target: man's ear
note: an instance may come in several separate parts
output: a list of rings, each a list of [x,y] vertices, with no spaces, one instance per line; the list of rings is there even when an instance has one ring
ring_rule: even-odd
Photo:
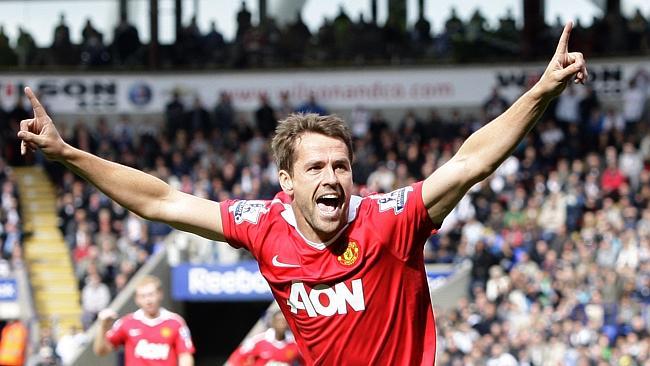
[[[293,194],[293,181],[291,175],[285,170],[280,170],[278,174],[279,182],[282,189],[285,193],[289,194]]]

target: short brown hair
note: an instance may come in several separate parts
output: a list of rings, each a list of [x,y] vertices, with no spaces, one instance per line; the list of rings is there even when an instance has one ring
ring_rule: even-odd
[[[320,134],[338,139],[344,142],[348,150],[348,156],[351,162],[353,161],[352,140],[350,130],[343,120],[335,115],[329,115],[323,116],[311,113],[309,114],[298,113],[290,115],[279,123],[277,127],[272,141],[271,146],[276,164],[279,170],[284,170],[292,174],[293,165],[295,161],[295,152],[296,142],[303,134],[311,132]]]

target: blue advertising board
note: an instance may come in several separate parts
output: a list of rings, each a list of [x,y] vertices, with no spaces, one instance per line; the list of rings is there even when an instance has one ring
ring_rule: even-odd
[[[16,280],[13,278],[2,278],[0,281],[0,301],[16,301],[18,292]]]
[[[273,299],[269,286],[259,271],[256,261],[246,261],[227,266],[182,264],[172,268],[172,296],[174,300],[185,301],[268,301]]]
[[[230,302],[253,301],[272,301],[273,297],[268,284],[259,271],[258,263],[254,261],[245,261],[232,265],[225,266],[215,265],[204,265],[182,264],[172,268],[172,298],[177,301],[207,301]],[[427,271],[427,276],[430,288],[434,288],[444,283],[447,277],[451,275],[453,271]]]
[[[453,273],[453,271],[448,271],[444,270],[440,271],[429,270],[427,273],[427,278],[430,291],[431,290],[435,289],[447,282],[446,281]]]

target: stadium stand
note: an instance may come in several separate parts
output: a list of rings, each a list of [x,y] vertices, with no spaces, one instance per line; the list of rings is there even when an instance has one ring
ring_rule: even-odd
[[[629,80],[617,103],[603,103],[592,89],[563,93],[524,142],[493,176],[474,187],[447,219],[439,235],[430,238],[424,253],[428,263],[472,263],[471,284],[456,310],[436,309],[439,332],[438,365],[581,364],[645,365],[650,358],[650,144],[648,102],[650,75],[641,71]],[[30,255],[31,238],[22,237],[32,230],[30,207],[19,208],[18,194],[33,197],[19,176],[29,174],[46,188],[34,188],[47,194],[42,202],[56,206],[58,220],[38,219],[57,226],[62,237],[51,248],[39,238],[39,253],[58,263],[73,263],[59,272],[51,264],[33,265],[30,274],[42,328],[34,350],[35,365],[65,363],[75,346],[84,342],[80,327],[87,329],[100,309],[115,297],[152,253],[159,251],[171,228],[137,218],[61,167],[45,164],[55,186],[48,188],[40,172],[9,168],[6,164],[24,165],[17,153],[16,122],[29,115],[17,105],[12,111],[0,111],[0,183],[2,190],[0,215],[2,247],[1,272],[25,256],[27,263],[46,263]],[[328,105],[288,99],[275,105],[261,96],[259,108],[251,116],[239,112],[225,93],[212,108],[173,95],[164,112],[164,127],[156,130],[141,130],[133,123],[139,116],[122,116],[119,123],[84,120],[65,130],[67,142],[99,156],[147,171],[183,191],[214,200],[233,198],[271,198],[279,189],[267,142],[277,120],[296,110],[325,112]],[[486,61],[518,60],[518,32],[511,17],[505,16],[497,30],[487,29],[479,11],[467,23],[452,15],[441,34],[430,36],[425,20],[407,34],[395,34],[360,20],[355,22],[342,13],[312,36],[301,21],[281,30],[272,21],[256,26],[242,10],[236,40],[227,41],[214,29],[203,35],[193,23],[183,29],[183,39],[165,49],[162,65],[171,68],[258,68],[293,66]],[[357,107],[346,116],[355,136],[355,193],[385,192],[421,179],[445,162],[467,135],[504,110],[510,101],[495,89],[477,114],[405,111],[400,119],[385,118],[381,112]],[[89,20],[82,45],[71,44],[63,16],[51,49],[38,49],[25,28],[13,48],[0,28],[0,63],[8,67],[145,67],[146,46],[138,40],[137,30],[123,19],[109,48]],[[648,55],[650,40],[650,27],[639,11],[630,19],[602,18],[589,27],[576,26],[574,46],[588,55]],[[194,263],[232,263],[250,258],[247,253],[205,241],[191,241],[188,261]],[[52,294],[39,295],[38,269],[48,278],[68,273],[56,282],[67,289],[52,289],[78,306],[55,305],[71,319],[53,318],[38,305]],[[550,25],[542,37],[548,41],[558,32]],[[70,294],[67,281],[74,281],[75,291]]]
[[[71,326],[79,327],[81,311],[79,304],[80,300],[76,285],[69,249],[62,234],[57,227],[58,219],[55,207],[55,190],[44,170],[39,167],[19,167],[15,169],[19,188],[22,193],[22,210],[24,218],[25,230],[31,234],[20,243],[24,251],[24,257],[28,269],[36,310],[42,327],[50,327],[53,323],[65,329]]]
[[[182,27],[174,43],[160,45],[159,66],[166,69],[245,68],[312,67],[446,63],[500,61],[539,59],[543,50],[551,49],[563,25],[559,19],[553,24],[543,24],[531,42],[536,45],[537,52],[528,57],[520,42],[522,36],[510,9],[500,18],[498,26],[491,26],[478,8],[469,19],[460,19],[453,10],[439,33],[432,34],[430,22],[422,16],[409,30],[398,23],[388,22],[381,27],[362,16],[352,20],[342,7],[333,19],[326,19],[318,30],[312,33],[300,17],[290,24],[281,27],[270,15],[261,23],[252,23],[251,14],[244,1],[237,15],[237,29],[234,39],[226,41],[213,22],[207,33],[200,30],[194,18]],[[149,65],[148,56],[152,46],[141,41],[137,28],[123,16],[114,29],[110,44],[104,40],[104,35],[93,26],[92,19],[87,19],[82,30],[82,38],[79,44],[72,43],[68,23],[63,12],[53,34],[50,47],[37,47],[28,29],[21,28],[17,40],[11,40],[0,27],[0,65],[6,67],[32,68],[119,69],[145,68]],[[638,8],[633,15],[627,18],[620,14],[613,13],[597,18],[588,27],[577,23],[574,32],[575,47],[589,57],[598,56],[647,55],[650,50],[650,33],[647,20]]]

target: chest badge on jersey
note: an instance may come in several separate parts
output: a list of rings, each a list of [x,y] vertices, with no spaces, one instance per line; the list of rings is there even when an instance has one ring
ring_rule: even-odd
[[[349,266],[353,265],[358,259],[360,250],[358,245],[356,241],[352,240],[348,242],[347,247],[343,253],[336,258],[342,265]]]
[[[167,338],[171,337],[172,331],[171,329],[167,327],[163,327],[160,332],[162,337]]]

